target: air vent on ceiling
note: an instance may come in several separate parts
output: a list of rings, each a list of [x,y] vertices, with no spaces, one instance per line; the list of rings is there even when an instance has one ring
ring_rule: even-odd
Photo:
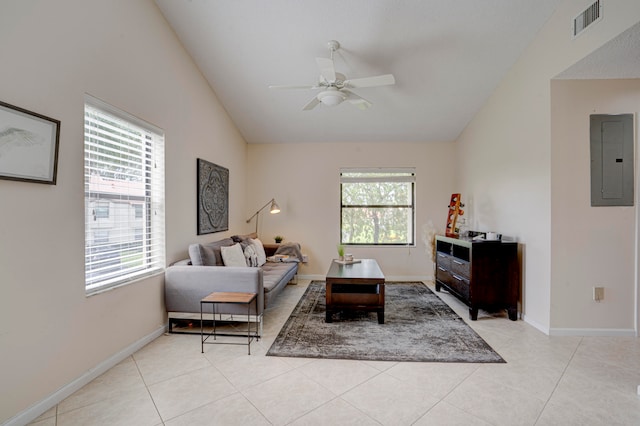
[[[600,0],[597,0],[586,9],[573,19],[572,37],[575,38],[585,30],[591,25],[601,19],[601,11]]]

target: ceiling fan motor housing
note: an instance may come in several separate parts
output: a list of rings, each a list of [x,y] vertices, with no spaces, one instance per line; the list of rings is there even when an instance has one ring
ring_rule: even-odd
[[[343,73],[335,72],[335,80],[331,81],[326,81],[324,77],[321,74],[319,77],[319,81],[318,86],[323,87],[335,87],[339,89],[343,88],[344,86],[344,82],[346,81],[346,77]]]
[[[338,41],[334,40],[330,40],[327,44],[330,51],[332,52],[336,51],[340,48],[340,44]]]

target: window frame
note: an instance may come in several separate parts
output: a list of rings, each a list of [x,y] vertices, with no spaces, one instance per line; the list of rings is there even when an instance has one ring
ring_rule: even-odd
[[[85,289],[87,296],[164,272],[166,264],[165,247],[165,213],[164,130],[89,95],[85,95],[84,110],[84,143],[85,255]],[[109,203],[109,218],[97,218],[92,206],[102,203]],[[143,203],[143,218],[139,219],[130,213],[132,203]],[[95,236],[106,232],[111,236],[106,243]],[[139,238],[140,225],[143,230],[143,237]]]
[[[340,168],[340,202],[339,237],[340,245],[348,246],[369,247],[416,247],[416,169],[412,167],[388,168],[381,167],[375,168]],[[361,243],[347,242],[343,240],[344,236],[343,227],[343,210],[346,208],[382,208],[387,209],[406,208],[410,209],[410,223],[411,229],[407,236],[409,240],[399,243],[379,243],[371,242]],[[411,189],[410,204],[399,205],[395,204],[383,204],[345,205],[343,187],[343,183],[365,183],[367,182],[399,182],[411,184]],[[345,176],[345,174],[372,174],[371,173],[382,174],[378,177],[357,177]],[[406,176],[393,176],[393,174],[403,174]],[[389,175],[384,178],[384,174]]]

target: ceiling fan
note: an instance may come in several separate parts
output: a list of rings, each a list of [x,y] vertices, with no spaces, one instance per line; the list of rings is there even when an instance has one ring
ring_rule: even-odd
[[[374,87],[395,84],[394,76],[390,74],[354,79],[347,79],[345,75],[335,71],[333,56],[334,52],[341,48],[339,42],[332,40],[327,43],[330,51],[330,58],[316,58],[316,62],[320,69],[320,74],[318,84],[314,85],[293,85],[286,86],[272,85],[268,88],[275,89],[320,89],[321,91],[309,102],[302,108],[309,111],[321,103],[326,106],[336,106],[344,101],[348,101],[363,110],[368,108],[373,104],[350,90],[348,89]]]

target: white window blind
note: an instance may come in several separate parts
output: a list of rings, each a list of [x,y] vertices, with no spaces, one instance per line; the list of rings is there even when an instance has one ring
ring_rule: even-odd
[[[84,173],[85,207],[85,280],[87,293],[92,293],[162,271],[165,266],[164,166],[164,132],[154,126],[87,95],[85,99]]]
[[[415,240],[415,168],[358,168],[356,169],[342,169],[340,173],[341,195],[341,244],[356,245],[381,245],[385,246],[402,245],[413,245]]]

